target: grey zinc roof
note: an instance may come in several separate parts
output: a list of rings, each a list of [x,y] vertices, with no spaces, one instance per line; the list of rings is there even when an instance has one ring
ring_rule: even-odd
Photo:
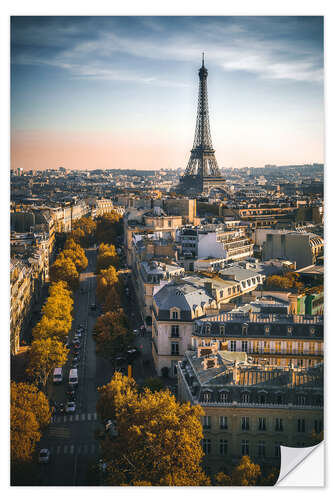
[[[171,283],[167,284],[154,295],[154,299],[159,309],[164,310],[168,310],[173,307],[177,307],[184,311],[189,311],[193,310],[195,306],[202,306],[203,304],[211,302],[213,299],[204,289],[188,283]]]
[[[232,266],[232,267],[221,270],[220,273],[221,276],[229,276],[236,280],[236,281],[240,281],[244,280],[258,276],[259,273],[260,275],[260,271],[252,269],[246,269],[239,266]]]

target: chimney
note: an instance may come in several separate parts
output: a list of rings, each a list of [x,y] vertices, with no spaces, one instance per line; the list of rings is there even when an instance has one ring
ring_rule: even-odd
[[[233,368],[233,383],[237,385],[240,379],[240,371],[237,360],[236,362],[235,360]]]

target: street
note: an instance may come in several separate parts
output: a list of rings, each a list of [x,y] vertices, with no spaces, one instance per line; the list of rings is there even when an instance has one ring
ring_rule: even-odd
[[[94,339],[92,333],[98,314],[90,310],[90,305],[96,303],[96,276],[94,272],[96,268],[97,249],[91,248],[86,250],[86,255],[88,259],[88,268],[80,275],[80,286],[74,296],[73,327],[69,335],[70,349],[69,359],[63,369],[63,382],[59,385],[54,385],[51,378],[48,384],[47,390],[50,401],[66,404],[68,400],[67,396],[69,371],[72,365],[73,355],[72,343],[75,331],[82,324],[85,330],[82,334],[78,365],[78,374],[79,382],[76,395],[76,408],[74,414],[53,414],[51,422],[44,434],[39,444],[39,449],[48,448],[51,452],[51,459],[49,464],[43,466],[43,485],[48,486],[84,486],[88,484],[89,468],[98,462],[99,454],[99,442],[95,438],[95,433],[102,428],[96,413],[96,404],[98,397],[97,387],[108,383],[112,377],[114,370],[112,363],[108,360],[96,355]],[[133,376],[139,384],[145,379],[155,375],[151,353],[151,344],[150,333],[143,336],[137,336],[133,343],[140,351],[140,356],[132,364]],[[136,303],[133,289],[129,281],[130,294],[124,301],[124,309],[129,321],[131,329],[138,329],[143,323]],[[127,364],[121,366],[127,369]]]

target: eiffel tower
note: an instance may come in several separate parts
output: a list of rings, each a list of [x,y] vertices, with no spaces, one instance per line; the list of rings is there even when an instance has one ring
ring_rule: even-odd
[[[208,72],[204,64],[204,53],[202,56],[202,65],[199,71],[199,90],[197,116],[194,140],[189,161],[184,174],[180,179],[178,189],[183,192],[191,191],[197,193],[207,192],[214,187],[224,187],[225,179],[223,179],[215,157],[215,151],[213,148],[210,130],[208,104],[207,80]]]

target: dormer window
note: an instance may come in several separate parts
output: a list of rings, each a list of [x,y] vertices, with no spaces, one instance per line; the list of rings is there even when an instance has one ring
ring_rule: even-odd
[[[170,309],[170,319],[175,320],[181,319],[180,318],[180,310],[177,308],[174,308]]]
[[[223,336],[225,335],[225,325],[220,325],[220,335]]]
[[[270,326],[265,326],[265,335],[269,335],[270,331]]]
[[[248,326],[247,324],[243,324],[242,327],[242,335],[247,335]]]
[[[250,396],[248,392],[244,392],[241,397],[241,402],[244,403],[249,403],[250,401]]]
[[[310,330],[310,335],[313,336],[315,335],[315,328],[311,327]]]
[[[292,335],[292,330],[293,330],[291,326],[289,326],[288,325],[287,330],[288,335]]]
[[[178,311],[173,311],[172,314],[172,319],[178,319]]]

